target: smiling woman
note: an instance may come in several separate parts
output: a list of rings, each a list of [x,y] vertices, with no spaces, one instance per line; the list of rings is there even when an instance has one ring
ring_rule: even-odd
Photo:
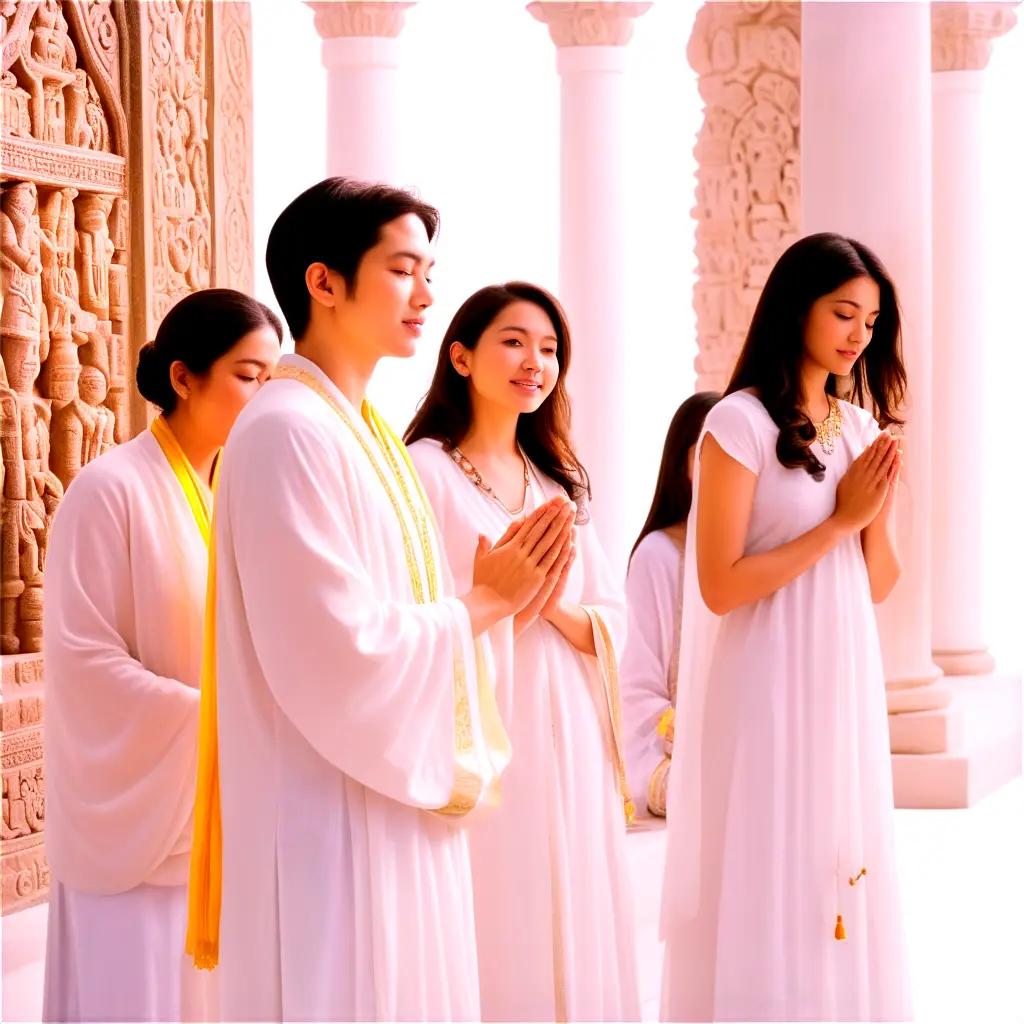
[[[470,832],[483,1020],[631,1020],[639,1015],[629,888],[625,868],[625,823],[634,809],[625,778],[617,664],[625,631],[622,587],[611,572],[593,527],[579,514],[574,528],[567,523],[564,550],[535,599],[519,614],[488,632],[496,664],[495,693],[515,754],[503,780],[502,806]],[[588,479],[569,442],[569,399],[564,385],[572,351],[568,324],[558,301],[537,286],[516,282],[478,290],[456,313],[442,343],[432,387],[407,434],[411,454],[434,510],[458,586],[472,582],[477,540],[521,535],[523,520],[554,498],[589,499]]]

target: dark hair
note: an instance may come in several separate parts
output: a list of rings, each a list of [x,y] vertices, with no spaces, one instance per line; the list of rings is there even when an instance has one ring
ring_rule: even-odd
[[[171,414],[177,406],[178,397],[171,384],[170,369],[174,361],[181,361],[193,374],[200,375],[207,373],[214,362],[226,353],[247,333],[264,326],[272,326],[280,341],[283,335],[281,322],[272,310],[257,300],[232,289],[212,288],[194,292],[184,297],[172,307],[161,322],[154,340],[143,345],[139,352],[136,374],[137,388],[144,398],[161,409],[164,414]]]
[[[303,192],[281,212],[270,231],[266,253],[266,264],[273,291],[294,339],[299,342],[309,327],[311,298],[305,280],[306,269],[313,263],[322,263],[341,275],[350,289],[354,287],[358,267],[365,253],[379,242],[381,227],[404,215],[413,214],[421,219],[431,240],[435,237],[440,222],[437,210],[421,201],[409,192],[383,184],[362,182],[342,177],[329,177]]]
[[[518,416],[517,439],[527,457],[579,505],[590,496],[589,479],[570,442],[571,405],[564,381],[571,361],[571,341],[568,323],[562,307],[552,295],[540,287],[524,282],[509,282],[482,288],[467,299],[456,313],[443,338],[432,383],[405,434],[406,445],[425,437],[439,440],[448,451],[462,442],[470,426],[472,409],[468,381],[455,370],[450,357],[450,348],[457,341],[470,350],[475,348],[484,332],[507,306],[520,301],[532,303],[546,313],[551,320],[557,338],[558,380],[547,399],[535,412]],[[583,509],[578,521],[587,519]]]
[[[726,394],[752,387],[780,430],[776,451],[782,466],[804,469],[817,480],[824,479],[824,466],[810,448],[817,434],[811,419],[798,407],[801,400],[800,370],[804,351],[804,326],[812,304],[854,278],[868,276],[877,283],[880,294],[880,308],[871,341],[853,368],[852,379],[842,395],[835,375],[828,376],[826,392],[864,406],[867,402],[882,427],[904,422],[896,415],[905,395],[907,379],[902,357],[899,303],[893,281],[877,256],[863,244],[835,233],[819,233],[800,239],[782,254],[765,283]]]
[[[686,470],[689,451],[697,442],[706,417],[722,396],[716,392],[697,392],[681,404],[675,413],[666,434],[658,477],[649,513],[630,553],[630,559],[641,542],[648,534],[685,521],[689,514],[692,498],[692,483]]]

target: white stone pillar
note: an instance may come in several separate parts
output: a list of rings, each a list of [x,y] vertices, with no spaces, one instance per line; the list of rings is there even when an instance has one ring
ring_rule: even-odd
[[[942,674],[931,658],[931,489],[932,369],[931,33],[928,3],[811,3],[803,4],[802,69],[802,203],[804,232],[835,231],[861,240],[879,255],[896,281],[903,312],[903,345],[910,386],[906,408],[905,468],[897,510],[903,574],[892,595],[878,611],[887,682],[892,692],[926,686]],[[933,691],[908,702],[906,692],[899,693],[901,711],[948,703],[948,693]]]
[[[359,179],[397,184],[401,174],[399,142],[398,38],[404,23],[405,11],[416,2],[366,2],[358,0],[327,0],[323,2],[308,2],[315,15],[315,26],[322,39],[322,59],[328,73],[327,134],[327,172],[331,175],[343,175]]]
[[[561,87],[561,197],[560,296],[570,319],[574,345],[570,384],[573,401],[573,433],[594,490],[593,520],[613,566],[624,571],[628,546],[625,519],[625,355],[628,341],[625,301],[626,192],[624,170],[625,109],[624,94],[625,47],[631,37],[634,19],[650,9],[650,2],[541,2],[527,4],[530,14],[547,25],[556,48]]]
[[[933,537],[933,655],[945,673],[971,675],[992,672],[995,663],[986,648],[983,626],[982,532],[983,468],[978,454],[977,411],[983,401],[985,274],[982,204],[980,129],[983,78],[994,39],[1015,25],[1014,3],[943,3],[932,3],[933,183],[934,296]]]

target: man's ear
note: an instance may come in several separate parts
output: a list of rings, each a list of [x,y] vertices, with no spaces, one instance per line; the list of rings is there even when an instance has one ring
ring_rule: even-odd
[[[332,271],[323,262],[315,262],[308,266],[305,275],[306,286],[313,300],[327,307],[333,307],[339,305],[345,298],[345,285],[344,278],[339,274]]]

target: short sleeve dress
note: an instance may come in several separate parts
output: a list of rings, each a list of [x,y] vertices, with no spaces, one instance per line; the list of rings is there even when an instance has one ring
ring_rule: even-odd
[[[700,600],[694,550],[698,501],[695,493],[688,536],[674,758],[668,801],[668,842],[662,925],[666,948],[661,1017],[666,1020],[906,1020],[911,1014],[893,838],[893,801],[884,682],[879,639],[860,536],[850,535],[788,586],[718,618]],[[833,514],[838,481],[879,430],[869,412],[841,401],[842,431],[830,454],[815,441],[815,452],[826,468],[823,481],[780,464],[776,455],[778,428],[753,391],[729,394],[709,413],[702,438],[711,433],[726,453],[757,476],[745,554],[767,553],[812,529]],[[845,940],[837,939],[837,915],[842,915]],[[699,453],[694,488],[699,491]]]

